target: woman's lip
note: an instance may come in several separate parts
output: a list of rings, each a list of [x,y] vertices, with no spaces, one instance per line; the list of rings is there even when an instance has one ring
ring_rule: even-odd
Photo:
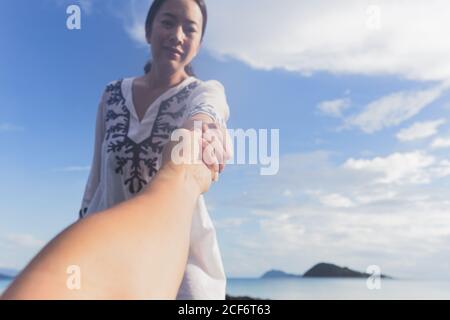
[[[177,54],[180,56],[183,54],[178,50],[173,48],[167,47],[164,48],[164,49],[172,53]]]

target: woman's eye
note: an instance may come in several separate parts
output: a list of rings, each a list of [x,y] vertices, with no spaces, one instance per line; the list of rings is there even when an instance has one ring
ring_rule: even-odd
[[[168,20],[163,20],[162,23],[164,26],[171,27],[172,26],[172,22]]]
[[[192,28],[188,28],[187,31],[187,33],[191,34],[196,32],[196,29]]]

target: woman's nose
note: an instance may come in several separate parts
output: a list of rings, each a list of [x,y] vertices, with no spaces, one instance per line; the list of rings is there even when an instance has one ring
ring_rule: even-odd
[[[177,26],[179,27],[174,28],[174,31],[171,36],[171,40],[178,44],[182,43],[184,39],[184,32],[182,26]]]

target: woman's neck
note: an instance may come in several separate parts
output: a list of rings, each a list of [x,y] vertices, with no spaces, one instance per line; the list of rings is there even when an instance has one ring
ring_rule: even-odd
[[[175,86],[180,83],[184,80],[189,77],[184,70],[178,72],[172,73],[163,71],[158,69],[155,64],[148,73],[144,77],[144,78],[148,85],[149,89],[156,89],[167,88]]]

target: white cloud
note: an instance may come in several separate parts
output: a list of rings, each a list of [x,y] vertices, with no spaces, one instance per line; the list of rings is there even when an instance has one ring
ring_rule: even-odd
[[[78,0],[79,5],[81,6],[82,10],[88,14],[91,14],[93,9],[93,5],[92,0]]]
[[[364,111],[359,114],[346,118],[344,127],[357,127],[367,133],[372,133],[385,128],[396,126],[418,114],[424,108],[439,98],[447,88],[449,84],[442,84],[427,90],[398,92],[378,99],[370,103],[366,106]]]
[[[397,1],[383,0],[375,1],[379,9],[379,28],[374,28],[378,19],[376,11],[370,11],[367,2],[355,0],[339,1],[329,1],[285,0],[282,4],[269,0],[249,0],[245,1],[233,0],[209,0],[208,5],[210,13],[208,36],[206,43],[208,49],[218,56],[228,56],[242,61],[255,68],[268,70],[278,68],[307,74],[319,71],[372,75],[387,74],[391,75],[396,74],[412,79],[427,80],[445,80],[450,78],[450,62],[447,58],[450,54],[450,43],[444,40],[450,27],[448,16],[450,4],[447,0],[415,1]]]
[[[319,206],[311,206],[301,205],[294,207],[283,207],[270,210],[256,210],[255,214],[260,217],[260,229],[262,235],[259,239],[259,248],[252,249],[259,252],[276,252],[282,256],[289,257],[288,263],[283,269],[291,269],[304,265],[303,270],[320,261],[330,261],[352,266],[376,264],[395,276],[404,277],[408,274],[420,275],[423,271],[408,267],[411,262],[415,263],[429,259],[435,254],[443,252],[448,244],[446,240],[450,235],[450,218],[444,203],[410,203],[405,199],[398,204],[396,210],[388,210],[375,214],[363,207],[355,211],[331,211]],[[391,264],[391,260],[397,260],[395,264]],[[278,260],[272,258],[272,263]],[[298,265],[292,262],[298,260]]]
[[[36,238],[32,235],[28,234],[20,234],[14,233],[16,234],[8,234],[2,237],[3,241],[8,245],[16,246],[26,248],[38,248],[42,247],[45,243],[45,242]]]
[[[354,203],[349,199],[339,194],[335,193],[331,194],[324,195],[320,197],[320,201],[323,205],[328,207],[343,208],[349,208],[354,206]]]
[[[55,169],[55,171],[62,172],[83,172],[88,171],[90,170],[90,166],[69,166],[67,167]]]
[[[383,188],[379,188],[381,189],[373,189],[369,192],[367,192],[361,191],[363,192],[355,191],[354,202],[360,205],[366,205],[374,203],[379,203],[393,201],[399,195],[396,191]]]
[[[116,12],[113,14],[123,21],[125,31],[129,36],[139,47],[146,48],[149,46],[146,41],[145,36],[145,22],[146,16],[152,2],[152,0],[128,0],[123,7],[115,8]]]
[[[289,272],[301,273],[319,261],[328,261],[363,270],[370,264],[380,265],[385,273],[405,277],[413,276],[421,277],[425,274],[445,273],[450,261],[446,254],[450,245],[450,217],[448,213],[450,192],[447,186],[434,183],[436,179],[450,176],[450,161],[430,156],[424,152],[399,153],[352,162],[332,163],[332,154],[325,152],[285,155],[280,160],[280,173],[269,180],[254,181],[256,185],[248,184],[249,192],[245,199],[254,199],[252,203],[246,202],[251,213],[245,216],[250,219],[246,224],[234,227],[231,235],[222,246],[227,271],[242,274],[254,275],[275,267]],[[297,191],[289,202],[280,202],[273,195],[273,188],[281,190],[291,189]],[[228,200],[241,210],[244,203],[237,199]],[[431,182],[425,187],[417,182],[426,180]],[[408,169],[402,170],[400,163]]]
[[[134,40],[140,47],[149,48],[145,38],[145,21],[148,10],[150,8],[151,2],[150,0],[130,0],[129,3],[129,7],[127,11],[123,12],[121,12],[119,16],[123,19],[125,28],[126,31],[133,41]]]
[[[431,143],[431,147],[434,149],[445,148],[450,148],[450,137],[446,138],[440,137],[438,138],[437,138]]]
[[[289,197],[293,196],[293,192],[289,189],[285,189],[283,192],[283,196],[288,197]]]
[[[324,101],[318,104],[317,108],[326,115],[332,116],[335,117],[340,117],[342,116],[342,112],[349,108],[350,104],[350,100],[348,99],[335,99],[337,100]]]
[[[224,218],[219,220],[215,220],[214,224],[215,224],[216,227],[222,229],[235,228],[242,225],[243,224],[248,221],[248,218],[236,217],[232,217],[234,218]]]
[[[398,132],[396,136],[398,140],[403,141],[411,141],[426,138],[435,135],[437,131],[440,126],[446,123],[446,119],[439,119],[439,120],[423,122],[418,122],[414,123],[411,127],[403,129]]]
[[[441,160],[438,165],[431,169],[431,171],[434,175],[435,176],[439,178],[449,176],[450,174],[450,161],[446,160]]]
[[[350,208],[355,206],[355,205],[352,200],[338,193],[325,193],[320,190],[307,190],[306,189],[305,194],[318,200],[319,203],[326,207],[333,208]]]
[[[432,178],[428,170],[435,162],[435,158],[420,151],[414,151],[416,152],[404,153],[395,153],[383,158],[384,157],[377,157],[373,159],[355,159],[351,158],[346,161],[343,166],[348,169],[378,173],[382,176],[374,182],[386,184],[396,183],[400,184],[407,183],[419,184],[430,183]]]

